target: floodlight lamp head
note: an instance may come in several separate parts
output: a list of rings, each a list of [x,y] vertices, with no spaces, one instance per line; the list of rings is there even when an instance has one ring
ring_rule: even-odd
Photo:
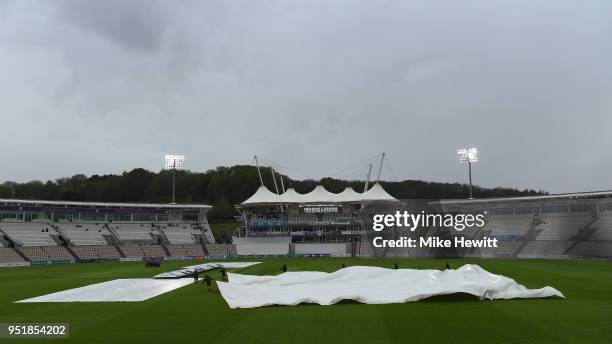
[[[478,153],[476,148],[463,148],[458,150],[458,154],[459,160],[461,163],[465,163],[469,162],[470,163],[477,162],[478,160],[477,153]]]
[[[166,153],[164,163],[164,167],[167,169],[183,169],[184,167],[185,155],[167,154]]]

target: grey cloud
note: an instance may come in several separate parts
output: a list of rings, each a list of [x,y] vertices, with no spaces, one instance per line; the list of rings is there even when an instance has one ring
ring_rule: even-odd
[[[612,46],[612,4],[604,1],[573,2],[569,1],[466,2],[394,1],[344,1],[200,1],[170,2],[110,1],[5,2],[0,8],[0,75],[11,82],[0,84],[1,121],[11,127],[0,138],[0,144],[11,149],[0,172],[0,180],[48,179],[78,173],[109,173],[140,166],[158,170],[162,154],[172,151],[186,154],[189,168],[203,170],[221,164],[249,163],[255,153],[291,168],[284,171],[295,177],[334,175],[357,178],[365,175],[365,167],[343,172],[342,168],[386,150],[395,174],[385,168],[384,178],[466,181],[466,170],[456,162],[456,148],[470,144],[480,148],[481,158],[473,173],[478,184],[541,188],[554,192],[612,189],[609,176],[611,136]]]
[[[102,37],[127,49],[132,50],[150,52],[155,52],[160,48],[165,31],[168,18],[160,7],[160,3],[156,1],[138,1],[134,0],[126,1],[116,0],[96,1],[61,0],[57,2],[57,10],[59,19]]]

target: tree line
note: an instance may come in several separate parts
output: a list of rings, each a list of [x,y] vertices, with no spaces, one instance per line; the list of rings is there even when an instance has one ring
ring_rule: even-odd
[[[24,183],[6,182],[0,185],[0,198],[82,201],[167,203],[171,201],[172,185],[172,171],[166,170],[154,172],[141,168],[137,168],[119,174],[93,175],[89,177],[81,174],[44,182],[36,180]],[[241,203],[253,194],[261,184],[256,167],[248,165],[236,165],[230,167],[222,166],[203,172],[183,170],[176,171],[176,202],[181,203],[204,203],[214,205],[209,216],[214,220],[230,219],[236,214],[233,205]],[[444,183],[415,180],[405,180],[397,182],[381,181],[382,185],[388,193],[399,199],[450,199],[467,197],[469,186],[461,183]],[[306,193],[312,190],[316,185],[321,184],[331,192],[340,192],[348,185],[361,193],[364,188],[364,181],[324,178],[319,181],[313,180],[295,180],[282,174],[284,188],[293,187],[298,193]],[[474,197],[479,198],[536,195],[547,194],[543,191],[500,187],[488,188],[474,186]],[[260,167],[264,183],[270,190],[275,191],[271,167]],[[277,173],[277,187],[281,188],[279,176]]]

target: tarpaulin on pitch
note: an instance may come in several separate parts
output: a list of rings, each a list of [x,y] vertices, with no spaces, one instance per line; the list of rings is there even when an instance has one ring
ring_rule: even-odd
[[[230,308],[251,308],[272,305],[297,305],[301,303],[313,303],[323,305],[331,305],[343,300],[354,300],[362,303],[373,304],[401,303],[415,301],[433,296],[460,293],[470,294],[485,299],[538,298],[556,296],[564,298],[563,294],[556,289],[548,286],[540,289],[529,289],[510,278],[490,273],[477,265],[467,264],[456,270],[443,270],[389,269],[377,267],[355,266],[342,269],[332,273],[320,272],[288,272],[274,276],[257,276],[228,273],[229,282],[217,282],[218,288]]]
[[[21,303],[48,302],[128,302],[143,301],[156,296],[166,293],[194,282],[190,279],[182,279],[164,280],[144,278],[138,279],[118,279],[77,288],[62,291],[28,299],[16,302]]]
[[[196,272],[205,272],[217,268],[242,268],[247,267],[261,263],[259,262],[210,262],[208,263],[188,266],[181,269],[162,273],[156,275],[153,277],[157,279],[180,278],[187,277],[192,275]]]
[[[210,263],[188,266],[180,270],[163,273],[150,278],[118,279],[57,292],[15,302],[20,303],[51,302],[130,302],[143,301],[171,291],[193,283],[191,276],[196,271],[201,272],[210,270],[216,268],[239,268],[251,266],[260,262],[210,262]]]

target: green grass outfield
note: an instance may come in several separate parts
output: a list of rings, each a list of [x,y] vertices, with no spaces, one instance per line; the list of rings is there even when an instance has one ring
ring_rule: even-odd
[[[147,277],[199,261],[167,261],[160,269],[145,268],[141,262],[58,265],[0,269],[0,323],[15,322],[69,322],[72,336],[68,339],[19,339],[14,342],[96,343],[292,343],[537,343],[612,343],[612,263],[603,261],[509,260],[450,260],[452,268],[467,263],[475,263],[492,272],[506,275],[531,288],[537,288],[549,285],[562,291],[568,299],[550,298],[546,299],[481,301],[465,297],[444,297],[403,304],[369,305],[347,302],[331,306],[303,305],[292,307],[284,306],[230,310],[216,289],[209,293],[203,285],[190,285],[143,302],[121,303],[49,303],[15,304],[14,301],[118,278]],[[335,271],[344,263],[351,265],[371,265],[391,267],[393,259],[285,258],[281,259],[262,259],[262,264],[232,271],[248,274],[277,274],[284,261],[292,271],[303,270]],[[397,260],[401,268],[443,268],[445,260]],[[0,338],[0,343],[10,342]]]

